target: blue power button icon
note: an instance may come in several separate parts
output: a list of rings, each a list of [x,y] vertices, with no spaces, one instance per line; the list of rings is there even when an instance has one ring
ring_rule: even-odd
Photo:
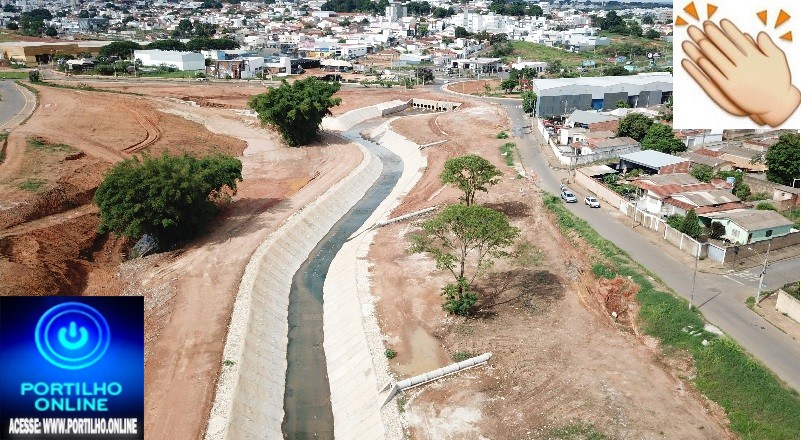
[[[85,368],[93,364],[103,357],[110,344],[110,331],[108,323],[102,314],[92,307],[82,303],[74,302],[67,302],[55,306],[47,310],[38,321],[35,332],[35,341],[38,350],[43,357],[52,364],[60,368],[74,370]]]

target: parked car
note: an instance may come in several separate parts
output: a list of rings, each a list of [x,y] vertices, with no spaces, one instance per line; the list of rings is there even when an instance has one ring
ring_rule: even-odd
[[[590,196],[588,196],[584,198],[584,203],[590,207],[593,208],[600,208],[600,204],[598,200],[594,197]]]
[[[567,190],[563,190],[561,194],[561,198],[567,203],[577,203],[577,199],[576,197],[571,191]]]

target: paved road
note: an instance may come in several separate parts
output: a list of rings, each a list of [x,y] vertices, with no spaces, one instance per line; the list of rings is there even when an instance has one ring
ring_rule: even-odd
[[[3,99],[0,102],[0,130],[9,129],[14,127],[24,120],[35,108],[35,96],[29,91],[10,80],[2,80],[0,83],[0,97]]]
[[[706,319],[733,338],[795,389],[799,390],[800,352],[798,343],[746,307],[744,302],[746,297],[755,293],[761,266],[745,271],[751,274],[751,280],[744,279],[748,275],[726,276],[698,272],[693,303],[701,309]],[[690,300],[692,290],[693,268],[687,267],[661,250],[654,244],[603,212],[578,203],[566,205],[569,210],[586,221],[603,236],[627,252],[636,260],[657,275],[679,294]],[[557,195],[560,182],[559,177],[562,172],[551,169],[539,145],[544,141],[537,131],[529,129],[531,122],[515,102],[501,101],[509,113],[512,133],[519,138],[520,150],[524,166],[539,176],[539,186]],[[799,268],[799,258],[772,263],[765,282],[770,289],[791,281],[798,280]],[[578,194],[580,200],[585,194]]]

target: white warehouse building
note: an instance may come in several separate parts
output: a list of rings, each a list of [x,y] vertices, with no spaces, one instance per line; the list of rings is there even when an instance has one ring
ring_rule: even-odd
[[[134,55],[135,59],[141,61],[143,66],[162,66],[160,65],[172,66],[182,71],[186,71],[205,70],[205,59],[202,54],[195,52],[173,51],[151,50],[135,50]]]

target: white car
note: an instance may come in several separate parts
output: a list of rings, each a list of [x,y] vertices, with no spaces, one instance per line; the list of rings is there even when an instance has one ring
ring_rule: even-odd
[[[584,201],[585,205],[587,205],[592,208],[600,208],[600,204],[598,200],[594,197],[590,196],[585,196]]]

